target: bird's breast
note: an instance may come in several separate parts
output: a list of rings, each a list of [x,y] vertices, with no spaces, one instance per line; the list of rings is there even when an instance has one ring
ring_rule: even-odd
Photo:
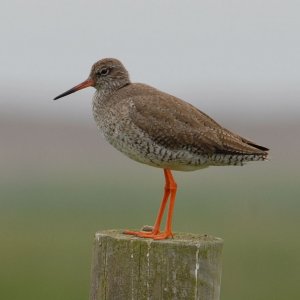
[[[156,167],[165,168],[176,170],[188,171],[198,169],[200,168],[199,163],[201,158],[204,168],[208,159],[204,157],[200,158],[198,156],[197,162],[187,150],[173,150],[158,144],[150,138],[147,133],[135,125],[126,109],[118,110],[112,107],[105,107],[97,102],[93,104],[93,110],[94,118],[100,131],[101,131],[105,138],[111,145],[124,154],[135,161]],[[189,160],[189,164],[185,163]]]

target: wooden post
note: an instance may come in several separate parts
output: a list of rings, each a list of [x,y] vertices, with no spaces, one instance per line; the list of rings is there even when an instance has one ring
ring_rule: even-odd
[[[125,235],[117,230],[108,230],[96,233],[95,238],[91,283],[90,300],[125,300],[162,299],[181,300],[186,299],[219,300],[221,276],[221,256],[223,243],[222,239],[210,236],[180,233],[176,233],[173,240],[156,241]]]

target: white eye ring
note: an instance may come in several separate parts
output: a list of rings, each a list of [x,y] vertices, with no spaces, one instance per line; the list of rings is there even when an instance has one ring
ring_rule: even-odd
[[[109,74],[110,69],[108,68],[102,68],[101,70],[96,73],[101,76],[105,76]]]

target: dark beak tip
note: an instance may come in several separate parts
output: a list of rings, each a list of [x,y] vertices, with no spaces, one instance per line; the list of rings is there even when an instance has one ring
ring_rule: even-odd
[[[71,89],[55,97],[53,100],[56,100],[60,98],[64,97],[73,93],[77,91],[77,90],[75,87]]]
[[[53,101],[57,100],[62,97],[58,96],[54,98],[53,97]]]
[[[91,86],[93,86],[93,82],[94,83],[91,79],[89,79],[76,86],[61,94],[55,97],[53,100],[56,100],[60,98],[64,97],[73,93],[84,88]]]

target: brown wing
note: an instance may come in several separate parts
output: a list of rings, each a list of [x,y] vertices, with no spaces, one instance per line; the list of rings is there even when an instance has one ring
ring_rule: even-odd
[[[190,104],[170,95],[151,88],[149,88],[148,93],[131,97],[131,100],[133,104],[131,112],[131,119],[135,125],[145,132],[155,142],[169,149],[189,149],[200,154],[219,153],[227,154],[231,153],[248,154],[263,154],[266,149],[238,136],[223,128],[211,118]]]

